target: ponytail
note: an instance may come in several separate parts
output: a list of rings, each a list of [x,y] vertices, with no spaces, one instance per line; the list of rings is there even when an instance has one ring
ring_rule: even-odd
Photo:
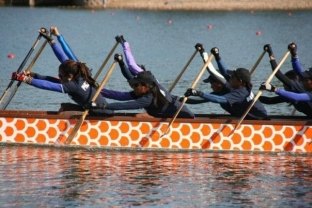
[[[81,77],[92,86],[96,88],[98,87],[98,85],[94,79],[91,76],[89,68],[87,67],[85,63],[73,61],[74,60],[66,60],[66,61],[62,63],[59,67],[59,70],[63,72],[65,74],[63,75],[69,76],[69,74],[71,74],[73,75],[73,79],[75,80],[79,77]]]

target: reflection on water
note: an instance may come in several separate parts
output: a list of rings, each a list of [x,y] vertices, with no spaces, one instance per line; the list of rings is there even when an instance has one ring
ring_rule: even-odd
[[[98,207],[130,207],[134,206],[149,207],[205,207],[209,206],[214,207],[252,207],[256,206],[265,207],[308,207],[312,205],[312,158],[306,155],[290,155],[219,153],[137,152],[75,150],[49,148],[2,146],[0,150],[1,155],[0,162],[0,197],[3,207],[37,207],[49,205],[51,207],[91,206]]]

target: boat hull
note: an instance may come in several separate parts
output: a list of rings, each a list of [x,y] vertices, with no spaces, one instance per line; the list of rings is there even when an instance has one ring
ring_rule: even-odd
[[[201,115],[194,119],[178,119],[173,123],[168,132],[164,135],[170,121],[170,119],[135,118],[135,114],[120,114],[116,116],[107,118],[97,117],[87,117],[76,136],[70,144],[65,145],[64,142],[80,117],[81,112],[67,112],[63,113],[53,112],[31,111],[0,111],[0,143],[52,145],[58,146],[62,145],[71,147],[75,146],[91,148],[128,149],[139,149],[177,151],[190,151],[194,150],[209,151],[240,151],[263,152],[281,152],[312,153],[312,120],[307,120],[303,117],[280,117],[269,120],[256,121],[246,120],[241,126],[234,130],[237,120],[227,116],[205,115]]]

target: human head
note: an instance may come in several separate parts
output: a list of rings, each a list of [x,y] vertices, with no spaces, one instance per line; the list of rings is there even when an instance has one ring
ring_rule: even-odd
[[[213,75],[209,75],[209,77],[203,80],[203,82],[208,83],[210,83],[211,87],[214,93],[215,92],[222,92],[224,89],[225,85]]]
[[[303,72],[302,75],[303,84],[305,89],[309,91],[312,91],[312,68],[309,68],[309,69]]]
[[[152,73],[149,71],[143,71],[138,74],[133,78],[128,81],[130,86],[134,89],[135,94],[140,95],[148,93],[156,84],[156,80]]]
[[[293,70],[290,70],[286,72],[285,75],[286,76],[290,79],[294,81],[299,81],[299,77],[297,73]],[[285,90],[290,90],[288,85],[284,85],[286,84],[283,85]]]
[[[230,79],[230,83],[232,87],[236,89],[241,87],[242,86],[249,88],[251,88],[251,79],[250,74],[248,69],[242,68],[237,68],[237,69],[233,71],[231,76]]]
[[[87,67],[85,63],[78,62],[71,60],[67,60],[59,65],[59,77],[62,82],[67,82],[72,80],[76,80],[79,77],[81,77],[91,85],[94,86],[96,86],[96,82],[95,81],[91,76],[89,68]]]

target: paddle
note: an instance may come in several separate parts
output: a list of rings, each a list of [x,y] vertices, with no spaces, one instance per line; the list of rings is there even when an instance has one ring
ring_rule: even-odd
[[[102,64],[94,77],[94,80],[96,80],[101,73],[103,68],[105,67],[110,58],[114,52],[118,45],[118,42],[116,42],[114,46],[112,48]]]
[[[255,70],[263,58],[266,52],[267,51],[263,51],[262,53],[254,65],[251,69],[250,71],[250,75],[252,75]]]
[[[75,125],[73,129],[70,134],[65,141],[65,144],[70,144],[78,132],[86,117],[88,115],[89,109],[86,109],[83,113],[79,120]],[[116,63],[116,61],[114,61],[105,75],[100,85],[93,96],[91,100],[91,102],[95,102],[101,91],[104,87],[108,81],[115,67]]]
[[[7,99],[6,98],[5,102],[1,103],[2,104],[1,107],[4,111],[9,104],[13,98],[22,82],[23,81],[19,81],[14,87],[11,91],[11,93]],[[29,71],[29,73],[32,69],[32,68],[39,57],[44,49],[48,42],[46,39],[45,41],[41,46],[40,48],[35,55],[32,61],[29,65],[25,71]]]
[[[37,38],[33,44],[31,48],[22,62],[18,68],[16,72],[19,73],[20,73],[26,64],[28,60],[38,44],[42,36],[41,35],[40,33]],[[12,86],[15,80],[11,80],[1,97],[0,100],[0,110],[3,110],[4,108],[2,104],[4,98]]]
[[[253,101],[249,106],[248,108],[240,119],[239,121],[233,130],[234,131],[238,128],[251,109],[262,94],[263,91],[261,90],[259,90],[257,94],[253,100]],[[282,65],[286,60],[290,53],[288,50],[278,65],[274,70],[267,80],[266,80],[265,84],[269,84],[271,82],[275,75]]]
[[[198,51],[197,48],[192,55],[183,68],[177,77],[171,85],[168,90],[170,92],[171,92],[184,73],[189,65],[191,63]]]
[[[191,87],[193,90],[196,86],[198,82],[204,73],[206,69],[211,62],[214,57],[212,54],[210,54],[207,61],[203,66],[198,74],[194,80],[191,86]],[[167,134],[168,131],[175,120],[182,109],[188,98],[184,96],[183,99],[182,103],[181,101],[181,106],[179,108],[176,112],[174,116],[169,123],[165,132],[161,137]]]

